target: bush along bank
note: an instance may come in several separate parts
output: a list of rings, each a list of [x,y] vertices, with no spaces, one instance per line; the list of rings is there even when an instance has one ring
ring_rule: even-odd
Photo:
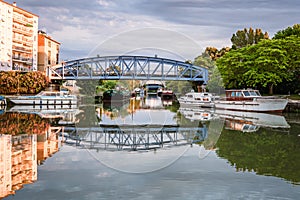
[[[23,94],[34,94],[38,93],[43,90],[47,87],[49,86],[49,79],[41,72],[36,71],[32,72],[9,71],[3,71],[1,72],[0,73],[0,94],[6,95]]]

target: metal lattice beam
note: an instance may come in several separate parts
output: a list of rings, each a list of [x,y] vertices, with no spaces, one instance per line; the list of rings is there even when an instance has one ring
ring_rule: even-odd
[[[92,57],[69,61],[66,62],[53,67],[49,67],[47,71],[47,76],[52,80],[90,80],[94,79],[98,80],[102,79],[103,80],[130,80],[134,79],[139,80],[156,80],[201,81],[205,84],[207,84],[208,78],[208,71],[206,68],[197,66],[180,61],[156,57],[134,56],[109,56],[105,57]]]
[[[136,126],[132,127],[119,127],[116,126],[112,127],[84,128],[74,128],[77,132],[64,137],[67,140],[73,140],[79,146],[83,146],[86,148],[94,148],[110,150],[144,150],[157,148],[161,148],[165,146],[171,147],[174,146],[186,145],[203,141],[207,138],[208,134],[206,126],[202,127],[176,127],[178,126],[170,127],[140,127]]]

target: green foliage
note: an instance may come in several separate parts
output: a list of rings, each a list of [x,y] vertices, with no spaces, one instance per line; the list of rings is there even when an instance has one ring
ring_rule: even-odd
[[[216,62],[209,56],[206,49],[206,52],[201,55],[201,56],[196,57],[194,61],[194,65],[204,67],[208,69],[209,75],[209,80],[206,88],[211,92],[220,94],[223,89],[224,88],[222,79],[220,74],[216,66]]]
[[[115,88],[117,84],[117,81],[113,80],[102,80],[104,81],[100,81],[100,85],[96,87],[96,91],[97,93],[106,91],[107,90],[111,90]]]
[[[237,171],[254,171],[258,174],[265,175],[270,175],[283,178],[294,183],[300,183],[300,157],[299,153],[300,149],[300,138],[296,135],[283,134],[282,132],[275,132],[268,129],[262,129],[262,128],[255,133],[244,133],[239,131],[223,130],[217,144],[217,154],[221,157],[227,159],[231,165],[235,167]]]
[[[91,96],[95,96],[96,90],[96,88],[99,84],[99,80],[78,80],[77,79],[76,84],[80,89],[80,93],[83,95]]]
[[[192,84],[191,82],[185,81],[166,81],[166,86],[167,88],[172,90],[175,94],[180,94],[182,95],[186,93],[191,91],[193,89]]]
[[[300,42],[300,38],[294,37],[289,37],[285,39],[271,40],[263,40],[255,45],[249,46],[235,50],[229,52],[221,58],[217,60],[217,65],[223,79],[226,88],[237,88],[252,87],[260,89],[263,88],[269,88],[269,92],[272,93],[273,87],[285,81],[290,82],[298,78],[299,76]]]
[[[220,73],[219,72],[218,68],[215,66],[211,71],[209,75],[209,80],[206,88],[210,91],[208,92],[219,94],[224,93],[224,87],[223,80]]]
[[[214,68],[215,64],[215,61],[211,59],[211,58],[207,52],[203,52],[205,53],[201,53],[203,54],[195,58],[193,64],[197,66],[204,67],[208,69],[210,69]]]
[[[274,36],[273,39],[283,39],[290,36],[295,36],[300,37],[300,24],[296,24],[294,25],[292,26],[294,27],[289,27],[283,30],[278,31]]]
[[[263,33],[261,29],[257,29],[254,31],[250,26],[249,30],[246,28],[243,29],[245,30],[239,30],[232,36],[231,41],[233,45],[233,49],[245,47],[249,45],[257,44],[260,40],[265,39],[269,39],[269,36],[267,32]]]

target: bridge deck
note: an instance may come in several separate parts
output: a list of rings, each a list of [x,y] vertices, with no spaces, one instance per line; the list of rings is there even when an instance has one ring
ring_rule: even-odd
[[[52,80],[82,80],[101,79],[130,80],[134,79],[139,80],[157,80],[200,81],[207,85],[208,77],[208,71],[206,68],[193,65],[185,62],[165,58],[138,56],[108,56],[106,57],[94,57],[68,61],[54,67],[49,67],[47,71],[47,76]]]

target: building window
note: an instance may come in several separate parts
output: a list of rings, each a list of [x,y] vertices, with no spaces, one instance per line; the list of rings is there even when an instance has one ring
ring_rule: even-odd
[[[48,65],[51,65],[51,51],[48,51]]]
[[[48,47],[51,47],[51,41],[48,41]]]
[[[56,54],[56,64],[59,64],[59,54]]]

